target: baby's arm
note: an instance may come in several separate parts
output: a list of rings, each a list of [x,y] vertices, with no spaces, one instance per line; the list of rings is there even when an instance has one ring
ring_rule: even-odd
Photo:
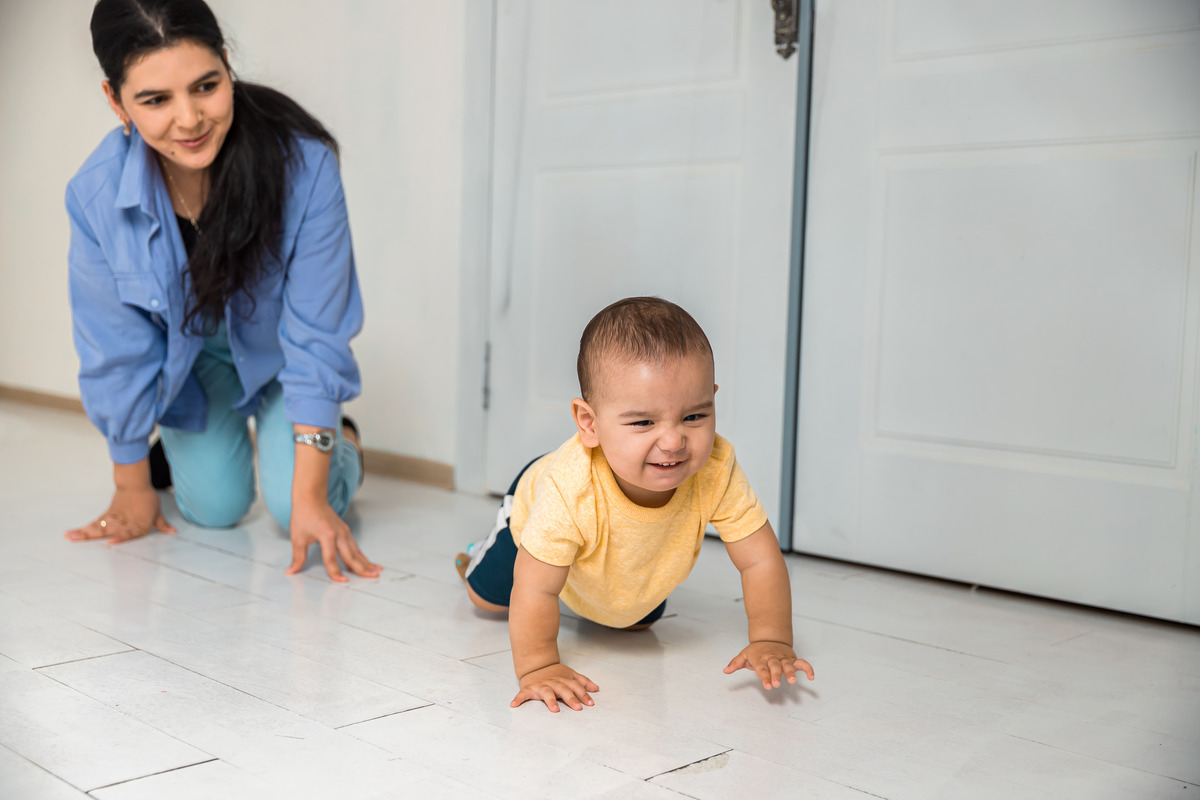
[[[807,661],[797,658],[793,648],[790,583],[786,566],[773,530],[768,522],[750,536],[735,542],[726,542],[727,552],[740,573],[749,628],[749,645],[724,668],[726,675],[743,668],[755,670],[765,689],[779,687],[782,676],[790,683],[795,683],[797,670],[804,672],[810,681],[814,679],[813,669]]]
[[[569,568],[545,564],[519,546],[514,568],[514,581],[509,610],[509,628],[515,671],[520,683],[520,691],[509,705],[516,707],[529,700],[542,700],[552,712],[559,712],[558,698],[575,710],[581,710],[584,704],[593,705],[589,692],[598,691],[599,687],[589,679],[560,663],[557,642],[559,623],[559,596],[565,584]]]

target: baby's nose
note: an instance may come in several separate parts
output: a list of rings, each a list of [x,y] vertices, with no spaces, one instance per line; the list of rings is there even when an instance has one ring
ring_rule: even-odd
[[[683,449],[686,443],[683,435],[677,431],[668,431],[661,436],[658,442],[659,449],[666,453],[674,453]]]

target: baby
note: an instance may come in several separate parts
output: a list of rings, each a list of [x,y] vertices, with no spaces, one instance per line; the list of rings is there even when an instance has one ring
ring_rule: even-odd
[[[577,364],[581,395],[571,402],[578,433],[555,451],[532,462],[518,476],[506,495],[493,532],[456,560],[472,603],[487,611],[509,611],[510,640],[520,689],[510,705],[539,699],[557,713],[560,699],[573,709],[595,704],[589,694],[600,689],[593,681],[560,661],[557,643],[560,598],[573,612],[602,625],[629,630],[646,629],[662,616],[668,595],[687,578],[697,559],[707,524],[713,524],[741,575],[750,642],[724,669],[727,674],[752,668],[768,690],[797,680],[797,671],[814,678],[812,666],[794,654],[789,576],[775,535],[728,442],[716,434],[714,364],[710,344],[697,322],[679,306],[658,298],[639,297],[620,300],[595,315],[582,334]]]

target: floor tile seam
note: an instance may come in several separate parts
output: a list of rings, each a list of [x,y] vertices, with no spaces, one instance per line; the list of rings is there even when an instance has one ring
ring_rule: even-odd
[[[269,598],[238,586],[220,581],[176,566],[161,560],[151,557],[136,553],[130,553],[130,556],[167,570],[203,581],[211,585],[223,587],[243,594],[256,599],[265,600]]]
[[[420,705],[399,711],[378,715],[377,716],[329,727],[339,731],[345,728],[378,720],[401,715],[437,704],[433,701],[417,697],[424,702]]]
[[[1025,696],[1016,695],[990,686],[984,687],[969,683],[965,683],[955,678],[932,675],[925,672],[919,672],[909,668],[897,666],[888,667],[882,663],[874,666],[886,667],[888,671],[948,685],[1004,699],[1023,704],[1073,713],[1070,709],[1056,707],[1036,700],[1032,700]],[[1020,665],[1009,665],[1015,668]]]
[[[457,660],[470,665],[478,667],[481,669],[487,669],[480,665],[471,663],[476,660],[487,658],[499,655],[503,653],[511,653],[511,647],[477,655]],[[490,672],[492,670],[486,670]]]
[[[381,594],[374,593],[365,589],[361,589],[354,587],[348,587],[348,591],[353,591],[376,599],[381,600],[395,604],[411,610],[429,613],[430,609],[424,606],[421,606]],[[416,576],[408,576],[411,578]]]
[[[525,732],[502,727],[481,717],[475,716],[465,711],[447,705],[443,702],[434,701],[413,711],[420,711],[432,708],[445,712],[477,728],[482,728],[499,737],[525,745],[534,745],[544,750],[552,751],[561,756],[566,764],[581,755],[552,743],[544,741]],[[585,760],[592,764],[619,774],[627,774],[583,756]],[[356,736],[353,732],[346,730],[347,735],[370,744],[374,743]],[[377,719],[382,719],[400,716],[408,711],[381,716]],[[389,752],[395,752],[376,744],[375,746]],[[351,727],[358,724],[367,724],[365,721],[345,727]],[[403,752],[395,754],[403,756]]]
[[[456,575],[444,579],[420,573],[411,572],[407,573],[408,577],[421,578],[439,584],[443,587],[454,588],[460,588],[463,582]],[[452,563],[454,556],[447,556],[446,560],[448,564]],[[386,564],[382,565],[386,568]],[[399,569],[394,567],[391,569]]]
[[[1061,752],[1073,755],[1103,764],[1117,767],[1139,773],[1177,782],[1193,788],[1200,788],[1200,783],[1136,766],[1053,744],[999,730],[993,730],[993,732],[1011,738],[1045,747]]]
[[[60,611],[48,609],[39,605],[29,604],[55,616],[56,618],[78,626],[90,632],[123,645],[130,650],[138,650],[136,646],[111,633],[97,629],[94,625],[76,618],[62,614]],[[113,653],[96,656],[93,658],[99,658],[119,654],[117,653]],[[106,587],[115,591],[119,591],[114,587]],[[46,665],[46,667],[51,666],[59,666],[57,665]],[[0,594],[4,594],[3,590],[0,590]],[[66,664],[71,662],[62,662]],[[146,601],[152,603],[154,601]],[[139,597],[138,599],[144,599]]]
[[[681,743],[722,749],[720,752],[689,763],[697,763],[736,749],[736,747],[707,737],[690,733],[677,733],[671,730],[671,725],[652,722],[660,731]],[[486,716],[486,709],[477,713],[469,707],[465,708],[452,707],[441,701],[432,701],[431,704],[436,705],[482,723],[495,726]],[[582,753],[578,756],[595,764],[619,771],[623,770],[592,757],[586,753]],[[648,781],[660,774],[665,774],[689,766],[686,765],[645,777],[624,773],[643,781]],[[521,734],[539,743],[558,746],[534,733]],[[511,729],[503,728],[506,732]]]
[[[332,616],[322,616],[328,622],[344,627],[355,632],[400,645],[415,651],[417,655],[433,656],[461,663],[469,663],[468,659],[460,658],[436,652],[409,642],[397,639],[367,628],[361,627]],[[374,682],[385,687],[397,690],[411,695],[411,692],[375,679],[357,669],[334,666],[324,661],[318,661],[305,653],[291,648],[283,644],[273,644],[270,640],[255,636],[255,641],[259,644],[272,647],[290,655],[305,659],[332,669],[339,670],[355,677]],[[487,669],[477,665],[469,664],[480,669]],[[276,601],[267,600],[268,604]],[[202,617],[202,621],[210,621]]]
[[[183,611],[178,608],[166,605],[144,594],[127,590],[116,584],[102,582],[91,577],[90,573],[69,571],[65,574],[71,579],[87,581],[97,587],[117,595],[135,599],[147,605],[162,609],[174,614],[180,614],[198,619],[192,612]],[[63,619],[79,625],[99,634],[121,642],[118,638],[73,615],[64,613],[61,609],[34,604],[38,609],[47,610]],[[9,593],[5,594],[28,603],[25,599]],[[124,557],[139,558],[138,556],[130,555]],[[0,593],[4,593],[0,588]],[[261,598],[265,600],[270,598]]]
[[[671,769],[665,770],[643,779],[647,782],[651,782],[661,777],[672,774],[696,765],[704,763],[728,754],[734,752],[735,748],[726,746],[725,750],[690,762]],[[725,745],[716,745],[720,747]]]
[[[755,758],[762,758],[741,750],[735,747],[731,747],[721,752],[663,772],[650,777],[645,780],[689,797],[694,797],[682,790],[659,783],[658,779],[687,769],[691,767],[731,753],[740,753]],[[836,785],[867,796],[888,800],[884,795],[880,795],[843,782],[832,779],[792,765],[782,764],[778,762],[770,762],[786,770],[807,776],[816,780]]]
[[[878,794],[840,781],[836,781],[826,778],[827,781],[842,786],[855,792],[860,793],[868,797],[879,798],[879,800],[891,800],[887,796]]]
[[[94,570],[84,571],[77,571],[69,566],[65,568],[56,567],[52,561],[47,560],[40,554],[32,554],[24,551],[23,555],[49,568],[55,569],[59,580],[85,581],[99,587],[116,591],[121,591],[115,585],[95,579],[92,575]],[[34,605],[23,598],[0,587],[0,593],[29,604]],[[48,582],[44,580],[35,583],[25,584],[14,584],[18,586],[44,585]],[[113,550],[122,558],[128,558],[132,556],[117,550]],[[37,604],[38,609],[44,607]]]
[[[651,666],[644,666],[644,662],[631,664],[627,656],[636,658],[638,654],[629,654],[610,650],[590,651],[568,644],[559,648],[563,659],[575,663],[585,662],[599,666],[626,672],[640,678],[654,680],[660,676],[660,671]],[[697,665],[694,658],[687,659],[681,664],[674,666],[676,675],[704,678],[716,678],[728,660],[722,657],[709,662],[710,666]],[[744,669],[726,676],[727,680],[725,684],[738,679],[744,679],[751,685],[761,685],[749,670]]]
[[[136,781],[170,773],[210,763],[221,761],[219,757],[213,757],[208,759],[189,764],[183,765],[138,776],[118,781],[108,784],[83,790],[89,794],[93,792],[111,788]]]
[[[192,538],[186,534],[181,535],[177,535],[180,541],[183,541],[203,549],[237,558],[252,564],[261,565],[267,567],[272,567],[283,566],[277,563],[269,562],[256,558],[225,548],[220,547],[204,540]]]
[[[1084,715],[1077,709],[1038,701],[1019,698],[1009,698],[1028,706],[1070,716],[1076,721],[1086,724],[1095,723],[1118,727],[1125,730],[1162,737],[1186,744],[1196,744],[1196,752],[1200,752],[1200,727],[1194,735],[1187,736],[1149,728],[1139,725],[1126,722],[1116,722]],[[999,733],[1007,733],[1006,731],[995,729]]]
[[[428,612],[428,609],[410,604],[387,596],[379,595],[351,586],[346,586],[346,590],[370,597],[379,600],[396,605],[402,606],[408,609],[425,612]],[[327,613],[322,616],[329,616]],[[414,575],[411,577],[420,577]]]
[[[399,584],[407,583],[420,576],[414,573],[404,573],[396,577],[385,577],[381,574],[380,579],[364,584],[365,587],[377,587],[392,583]],[[365,588],[359,588],[353,585],[351,588],[357,591],[368,594],[373,594]]]
[[[661,789],[691,800],[703,800],[705,799],[690,793],[685,790],[669,786],[655,780],[662,775],[666,775],[671,773],[662,773],[658,776],[648,779],[643,782]]]
[[[81,787],[72,783],[63,777],[51,771],[42,765],[4,743],[0,740],[0,748],[6,751],[15,757],[23,761],[30,766],[38,770],[65,785],[82,791],[86,791]]]
[[[465,659],[483,657],[471,655],[464,656],[460,653],[449,652],[438,650],[434,650],[424,646],[419,642],[397,638],[396,636],[370,629],[337,617],[325,614],[324,618],[332,620],[358,631],[367,633],[437,656],[457,661],[464,661]],[[451,622],[450,618],[445,618]]]
[[[217,677],[203,673],[192,667],[145,648],[136,648],[134,652],[140,652],[165,663],[229,690],[310,722],[333,730],[332,726],[304,714],[296,710],[259,696]],[[52,675],[46,675],[66,687],[77,692],[142,724],[167,736],[178,739],[176,736],[132,714],[115,708],[102,700],[56,678]],[[196,747],[187,742],[183,743]]]
[[[259,646],[283,653],[294,659],[301,659],[319,668],[332,671],[374,684],[390,691],[396,691],[411,697],[416,696],[369,677],[318,660],[304,654],[273,643],[255,635],[253,642]],[[219,679],[200,672],[163,655],[150,648],[128,645],[134,649],[148,654],[205,678],[220,683],[238,691],[266,702],[270,702]],[[414,645],[391,638],[370,630],[362,628],[328,615],[322,615],[323,618],[356,630],[403,644],[425,652],[432,652]],[[178,613],[214,627],[222,627],[217,623],[193,613],[175,611]],[[264,597],[261,602],[273,603],[278,602]],[[299,713],[292,709],[283,708],[294,713]]]
[[[964,656],[1006,666],[1015,666],[1013,663],[978,654],[898,636],[817,617],[794,613],[792,618],[799,618],[830,625],[876,636]]]
[[[1069,637],[1051,643],[1045,646],[1049,648],[1053,648],[1091,634],[1095,631],[1089,629]]]
[[[246,690],[215,677],[207,675],[187,666],[146,650],[136,650],[157,659],[239,694],[331,731],[336,731],[343,727],[358,723],[346,723],[341,726],[333,726],[319,719],[314,718],[297,710],[258,696]],[[116,708],[93,696],[50,675],[46,675],[65,687],[93,700],[104,706],[120,713],[132,720],[201,752],[206,752],[204,749],[182,739],[139,717]],[[433,702],[401,690],[394,690],[425,703],[405,711],[426,707]],[[364,741],[356,737],[351,737],[358,741]]]
[[[402,639],[361,626],[340,618],[322,614],[323,618],[336,622],[354,630],[404,645],[420,651],[458,661],[464,659],[445,653],[429,649],[415,642]]]
[[[886,706],[906,714],[919,716],[921,720],[927,722],[944,723],[933,727],[924,727],[917,731],[910,731],[911,736],[919,736],[932,742],[954,746],[962,743],[965,736],[981,738],[998,735],[1009,735],[985,723],[971,721],[942,711],[903,705],[900,702],[879,697],[869,697],[874,707]],[[804,722],[833,731],[845,730],[838,726],[847,719],[858,719],[852,715],[835,713],[812,720],[808,720],[788,715],[789,719],[799,722]],[[954,726],[943,724],[947,722],[954,723]],[[833,728],[828,727],[829,722],[833,724]]]
[[[98,630],[86,623],[65,615],[56,610],[48,608],[7,593],[0,589],[0,594],[33,609],[58,621],[73,625],[103,638],[124,646],[130,650],[137,650],[134,646],[116,637]],[[64,663],[72,663],[71,660],[52,664],[40,665],[29,668],[33,669],[40,669],[58,665]],[[117,653],[107,653],[73,660],[84,660],[112,655]],[[1,652],[0,655],[12,658]],[[16,663],[16,659],[11,659]]]
[[[117,655],[121,655],[135,652],[139,652],[138,648],[126,644],[126,649],[117,651],[78,658],[47,664],[29,667],[35,672],[56,667],[99,659]],[[6,655],[1,652],[0,655]],[[119,643],[124,644],[115,639]]]
[[[607,761],[617,761],[621,760],[620,756],[614,757],[610,756],[606,761],[587,752],[582,753],[577,756],[596,765],[618,772],[642,783],[649,783],[655,778],[661,775],[670,773],[707,760],[718,757],[734,749],[722,744],[716,743],[686,734],[676,735],[682,741],[700,744],[707,744],[717,748],[728,748],[717,753],[697,759],[677,767],[660,772],[645,775],[638,772],[630,772],[619,766]]]
[[[191,743],[168,731],[119,707],[113,705],[75,686],[70,685],[52,674],[37,672],[42,676],[53,681],[60,686],[92,701],[104,708],[121,715],[135,723],[177,742],[195,751],[208,755],[210,760],[219,760],[219,757],[203,748]]]

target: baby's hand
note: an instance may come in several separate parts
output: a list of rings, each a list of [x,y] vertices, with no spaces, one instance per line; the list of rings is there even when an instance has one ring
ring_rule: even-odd
[[[793,649],[784,643],[768,641],[751,642],[722,670],[728,675],[740,669],[752,669],[762,681],[763,688],[768,690],[781,686],[781,676],[785,676],[788,683],[795,684],[797,671],[802,671],[810,681],[814,679],[814,672],[812,667],[807,661],[797,658]]]
[[[599,687],[588,678],[561,664],[554,664],[534,671],[520,678],[521,689],[509,705],[514,708],[530,700],[542,700],[552,713],[560,710],[557,700],[560,698],[574,710],[582,710],[583,705],[593,706],[594,702],[588,693],[598,691]]]

